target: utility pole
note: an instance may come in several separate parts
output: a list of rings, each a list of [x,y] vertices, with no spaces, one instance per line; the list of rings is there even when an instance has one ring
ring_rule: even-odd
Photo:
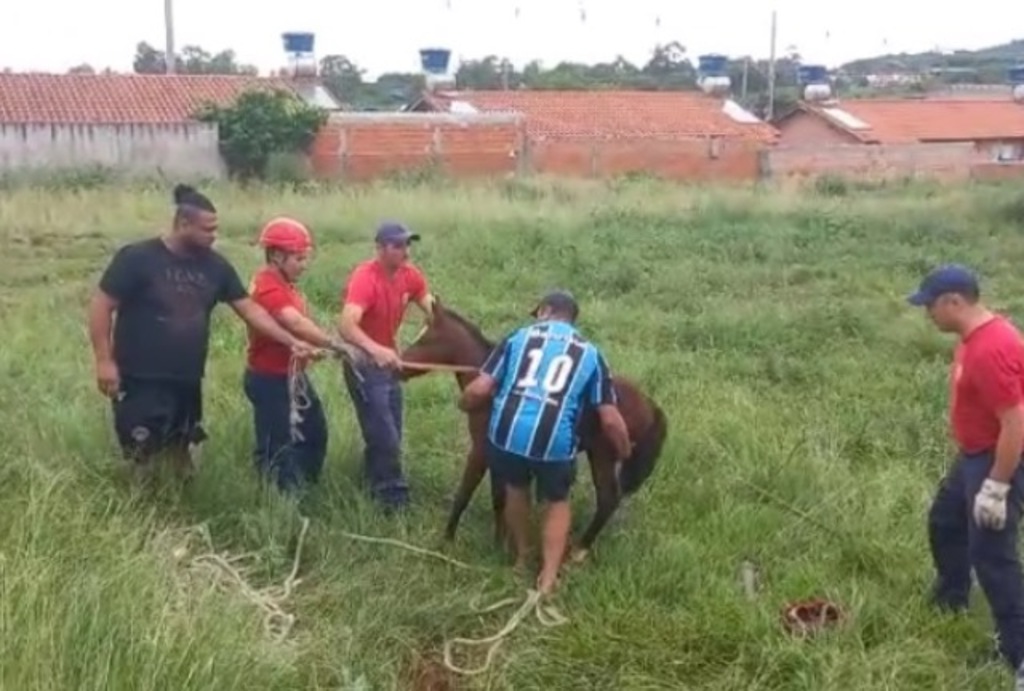
[[[176,67],[176,59],[174,46],[173,7],[173,0],[164,0],[165,41],[165,49],[164,53],[165,61],[165,74],[174,74]]]
[[[741,100],[745,107],[747,106],[748,84],[748,80],[750,57],[746,56],[744,60],[742,76]]]
[[[776,38],[777,30],[777,13],[773,9],[771,17],[770,65],[769,63],[768,88],[767,121],[771,121],[774,115],[775,83]]]

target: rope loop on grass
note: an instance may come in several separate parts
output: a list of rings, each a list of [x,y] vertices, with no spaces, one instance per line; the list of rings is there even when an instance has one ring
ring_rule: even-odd
[[[501,643],[515,630],[530,613],[534,613],[542,627],[555,627],[568,623],[568,619],[552,606],[544,606],[541,601],[543,595],[537,590],[528,588],[526,598],[502,628],[493,635],[481,639],[454,638],[444,642],[443,655],[444,666],[450,671],[465,676],[479,675],[487,671],[490,667]],[[460,667],[453,662],[453,648],[457,643],[467,647],[486,646],[487,650],[484,661],[480,666],[473,668]],[[516,603],[517,598],[506,598],[482,609],[471,603],[470,607],[477,614],[489,613]]]

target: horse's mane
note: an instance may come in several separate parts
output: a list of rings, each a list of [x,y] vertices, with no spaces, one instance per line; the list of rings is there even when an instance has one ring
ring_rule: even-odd
[[[478,326],[469,321],[460,314],[449,307],[443,307],[446,315],[458,323],[483,347],[489,352],[495,347],[495,343],[485,336]]]

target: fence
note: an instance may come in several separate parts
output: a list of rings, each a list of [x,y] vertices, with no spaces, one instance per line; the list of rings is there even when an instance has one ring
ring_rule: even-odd
[[[520,116],[500,114],[467,115],[403,113],[348,113],[333,115],[313,143],[310,156],[313,171],[319,177],[364,180],[391,173],[433,168],[456,177],[509,174],[518,172],[523,130]]]
[[[203,123],[111,125],[99,124],[0,124],[0,173],[40,170],[77,169],[95,166],[104,166],[133,173],[150,174],[161,171],[171,176],[221,177],[224,173],[224,165],[218,152],[216,126]]]
[[[709,138],[698,140],[611,139],[603,140],[530,140],[524,153],[524,169],[529,172],[571,176],[603,177],[635,173],[648,174],[672,180],[755,180],[759,171],[759,147],[752,143]]]
[[[527,175],[536,173],[593,178],[641,172],[673,180],[745,181],[830,174],[871,178],[926,176],[950,179],[1024,177],[1023,166],[992,162],[991,156],[969,143],[885,145],[844,145],[766,148],[758,143],[716,138],[687,140],[615,139],[553,139],[527,136],[524,118],[514,114],[388,113],[335,113],[316,138],[309,159],[317,177],[364,181],[391,173],[431,169],[457,177]],[[163,173],[175,177],[222,177],[226,170],[217,148],[216,125],[190,123],[167,125],[52,125],[44,124],[0,125],[0,173],[36,169],[72,169],[99,165],[141,174]]]
[[[523,117],[514,114],[382,113],[349,113],[334,115],[313,144],[311,156],[313,171],[320,177],[362,180],[393,172],[433,168],[457,177],[542,173],[559,175],[598,177],[631,173],[645,173],[673,179],[756,179],[759,169],[758,147],[754,144],[712,138],[699,140],[605,139],[549,139],[528,137]]]
[[[768,178],[781,178],[799,176],[818,176],[829,174],[862,178],[879,179],[898,177],[932,177],[941,179],[962,180],[970,177],[974,166],[990,160],[972,142],[889,145],[840,145],[805,147],[782,147],[764,150],[761,154],[761,176]]]

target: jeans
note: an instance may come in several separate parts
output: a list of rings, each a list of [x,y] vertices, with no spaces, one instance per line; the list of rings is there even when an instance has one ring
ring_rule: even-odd
[[[293,441],[291,436],[290,415],[290,401],[287,376],[258,373],[248,370],[244,373],[244,391],[252,406],[256,443],[254,455],[257,469],[261,476],[272,480],[281,491],[287,492],[318,481],[325,459],[328,440],[327,424],[321,401],[306,373],[299,375],[303,377],[309,406],[299,412],[303,420],[297,426],[302,440]]]
[[[1005,527],[998,531],[979,527],[973,517],[973,500],[987,476],[995,460],[992,452],[961,455],[940,483],[929,514],[928,525],[931,550],[937,574],[932,600],[941,607],[957,610],[967,609],[971,584],[971,567],[988,601],[999,639],[999,652],[1015,670],[1024,660],[1024,579],[1017,548],[1018,533],[1021,514],[1021,502],[1024,497],[1024,469],[1019,467],[1011,479],[1011,488],[1007,502],[1007,518]]]
[[[401,463],[401,447],[403,428],[403,393],[396,373],[369,363],[360,365],[357,372],[350,363],[345,363],[344,368],[345,383],[353,404],[364,441],[364,469],[372,498],[388,509],[404,507],[408,502],[409,489],[403,474]]]

